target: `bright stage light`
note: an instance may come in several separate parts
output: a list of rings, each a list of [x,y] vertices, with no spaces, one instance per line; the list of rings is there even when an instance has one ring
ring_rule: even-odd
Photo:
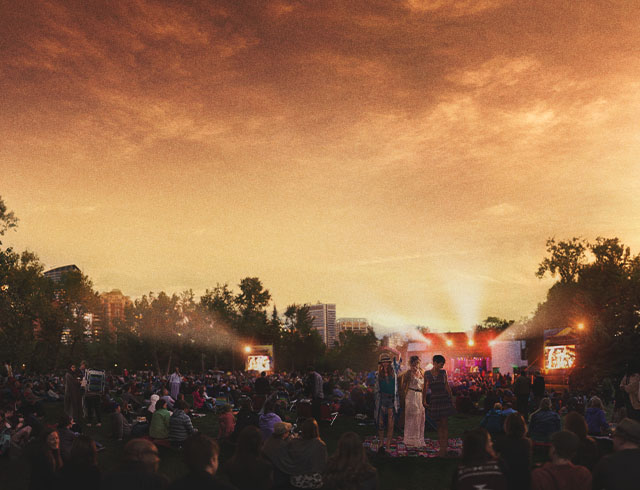
[[[492,346],[493,346],[497,343],[496,342],[495,340],[491,340],[490,342],[489,340],[489,345]]]
[[[446,340],[446,345],[448,346],[452,346],[453,344],[453,342],[449,339]]]
[[[468,341],[468,345],[470,346],[474,346],[475,342],[471,339]]]
[[[583,330],[585,327],[583,323],[579,323],[577,326],[579,330]]]
[[[246,353],[250,353],[252,350],[251,346],[246,346],[245,345],[244,350]]]

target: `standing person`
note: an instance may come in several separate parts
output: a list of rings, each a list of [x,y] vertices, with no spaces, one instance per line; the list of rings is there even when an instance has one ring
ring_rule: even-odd
[[[532,472],[532,490],[547,490],[551,489],[562,490],[589,489],[592,483],[592,476],[588,469],[583,466],[574,465],[571,460],[575,455],[578,450],[579,444],[578,436],[571,432],[562,430],[553,434],[549,451],[550,462]]]
[[[593,490],[636,490],[640,483],[640,422],[625,417],[616,427],[612,438],[615,452],[602,458],[593,471]]]
[[[627,365],[627,371],[620,384],[620,388],[628,395],[626,401],[627,417],[640,422],[640,361],[635,360]]]
[[[64,410],[67,415],[79,423],[82,419],[82,402],[81,385],[78,372],[75,364],[72,364],[65,375],[64,382],[65,389],[64,400]]]
[[[324,399],[323,382],[322,376],[316,372],[313,366],[309,366],[307,370],[307,391],[312,401],[312,415],[317,420],[321,420],[321,404]]]
[[[85,365],[84,384],[85,394],[84,398],[88,422],[86,426],[91,427],[95,415],[96,424],[97,428],[101,426],[101,404],[105,386],[105,378],[104,371],[93,371],[86,369],[86,364],[84,360],[81,366]]]
[[[534,398],[534,406],[537,406],[545,395],[546,386],[545,384],[545,380],[540,371],[536,371],[531,390]]]
[[[404,423],[404,442],[406,446],[417,447],[421,447],[425,445],[424,437],[425,421],[425,408],[422,403],[424,380],[424,373],[420,365],[420,360],[418,356],[411,356],[409,362],[410,369],[398,377],[399,387],[399,393],[401,409],[401,417]]]
[[[390,353],[386,351],[380,354],[378,364],[378,370],[374,387],[375,397],[375,404],[374,417],[378,431],[380,443],[380,452],[390,448],[394,429],[394,424],[400,405],[399,401],[397,376],[399,369],[399,364],[396,357],[392,357]],[[395,354],[399,357],[398,351],[387,348],[385,348]],[[387,430],[386,444],[384,436],[385,426]]]
[[[516,410],[521,413],[525,420],[528,420],[529,412],[529,399],[531,388],[531,384],[529,378],[524,370],[520,372],[513,385],[513,390],[516,397]]]
[[[438,437],[440,445],[439,454],[440,457],[446,457],[448,449],[448,417],[456,413],[453,403],[453,398],[446,371],[443,368],[446,361],[443,355],[435,355],[433,358],[433,368],[429,371],[425,372],[424,378],[423,397],[423,406],[427,408],[429,417],[437,422]],[[429,387],[431,390],[431,397],[430,404],[427,403],[426,393]]]
[[[180,393],[180,389],[182,380],[179,369],[177,366],[174,373],[172,373],[169,379],[170,390],[171,398],[174,400],[178,400],[178,394]]]

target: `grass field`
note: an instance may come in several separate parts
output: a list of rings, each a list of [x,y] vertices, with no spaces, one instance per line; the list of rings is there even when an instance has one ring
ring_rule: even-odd
[[[458,461],[435,458],[431,459],[415,457],[391,458],[373,456],[372,462],[378,470],[381,484],[380,488],[386,490],[448,489]],[[94,427],[86,428],[85,432],[107,448],[99,453],[99,464],[102,472],[110,472],[119,466],[122,443],[109,439],[110,428],[109,417],[105,416],[103,426],[99,428]],[[329,455],[334,452],[340,435],[347,431],[355,431],[363,437],[375,433],[372,425],[361,425],[352,417],[339,416],[332,427],[326,422],[320,423],[321,435],[328,447]],[[28,468],[24,460],[11,461],[3,457],[0,461],[0,488],[8,490],[19,490],[26,489],[28,485]],[[161,448],[161,471],[172,480],[184,473],[186,469],[182,461],[180,450],[171,448]],[[450,437],[461,436],[465,430],[478,427],[480,416],[465,416],[459,415],[450,418]],[[215,436],[218,430],[217,416],[209,414],[205,417],[194,419],[194,425],[203,433]],[[46,404],[45,423],[53,424],[62,411],[62,403],[53,404]],[[221,462],[229,458],[232,451],[232,447],[222,447]],[[437,439],[437,433],[426,433],[427,437]]]

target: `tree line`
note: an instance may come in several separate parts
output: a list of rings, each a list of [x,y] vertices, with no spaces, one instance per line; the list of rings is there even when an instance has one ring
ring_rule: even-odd
[[[117,318],[107,325],[100,298],[89,277],[78,271],[65,272],[58,283],[44,276],[44,267],[35,254],[29,251],[17,252],[10,247],[4,248],[0,240],[0,357],[33,372],[47,372],[86,358],[90,366],[117,371],[126,368],[130,370],[152,370],[157,373],[169,373],[176,365],[185,370],[240,369],[244,367],[243,346],[248,345],[274,345],[276,368],[280,370],[300,370],[313,363],[324,369],[368,369],[375,365],[378,340],[371,330],[365,336],[343,331],[335,348],[327,349],[317,331],[313,327],[308,305],[291,304],[281,316],[259,278],[249,277],[242,279],[235,291],[226,284],[218,284],[197,298],[193,291],[185,291],[179,294],[150,293],[135,300],[124,309],[124,318]],[[0,198],[0,237],[17,226],[17,219]]]

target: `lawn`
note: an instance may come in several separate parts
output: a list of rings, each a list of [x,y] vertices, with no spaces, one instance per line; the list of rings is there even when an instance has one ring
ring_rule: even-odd
[[[452,478],[453,472],[458,462],[454,460],[430,459],[418,457],[391,458],[373,456],[371,461],[378,470],[381,484],[380,488],[386,490],[448,489]],[[106,450],[99,452],[99,465],[104,473],[117,469],[120,459],[122,443],[109,439],[110,427],[109,417],[107,415],[101,428],[92,427],[85,429],[86,433],[105,446]],[[331,427],[328,422],[321,422],[321,436],[327,444],[330,455],[335,451],[338,439],[343,432],[354,431],[363,437],[374,433],[374,427],[370,425],[361,425],[352,417],[340,416]],[[1,488],[9,490],[21,490],[27,488],[27,478],[28,470],[24,460],[10,461],[6,458],[1,458],[0,465]],[[186,470],[179,450],[174,449],[161,448],[161,471],[172,480],[183,474]],[[450,437],[461,436],[464,431],[479,426],[480,416],[460,416],[450,418]],[[209,414],[205,417],[194,419],[194,424],[201,432],[215,437],[218,429],[217,416]],[[53,424],[62,411],[62,404],[58,403],[46,404],[45,423]],[[229,458],[232,451],[232,447],[222,447],[221,462]],[[426,437],[437,439],[436,432],[427,432]]]

